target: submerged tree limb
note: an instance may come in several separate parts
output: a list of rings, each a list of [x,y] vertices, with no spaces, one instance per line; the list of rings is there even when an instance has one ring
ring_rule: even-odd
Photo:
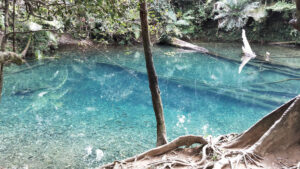
[[[281,83],[289,81],[295,81],[300,80],[300,78],[287,78],[289,79],[285,79],[277,81],[272,82],[260,83],[254,84],[257,85],[263,85],[272,84]]]

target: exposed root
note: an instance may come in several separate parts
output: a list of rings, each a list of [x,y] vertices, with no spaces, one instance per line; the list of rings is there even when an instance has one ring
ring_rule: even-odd
[[[207,157],[206,151],[207,152],[208,145],[206,145],[203,147],[202,154],[202,158],[198,164],[199,165],[205,164],[203,163],[206,161]]]
[[[264,159],[258,155],[257,155],[254,153],[243,150],[240,150],[236,151],[231,151],[225,154],[222,158],[224,158],[228,160],[228,163],[223,165],[229,165],[234,169],[239,167],[240,162],[242,162],[245,166],[247,169],[249,166],[250,165],[254,165],[258,167],[262,167],[259,163],[259,162]],[[228,158],[230,158],[234,161],[232,161]]]
[[[184,160],[174,159],[167,159],[169,160],[164,160],[156,162],[155,162],[148,164],[148,167],[156,167],[160,165],[164,164],[164,165],[163,169],[164,168],[168,166],[170,168],[171,168],[175,166],[188,166],[195,167],[195,164],[189,162]]]
[[[221,140],[226,139],[226,135],[221,139],[213,139],[208,138],[208,140],[204,146],[200,146],[193,149],[195,154],[196,155],[191,155],[192,159],[186,158],[181,158],[182,152],[187,152],[182,149],[178,149],[174,151],[177,148],[167,151],[170,147],[175,147],[168,145],[176,142],[175,146],[176,145],[184,146],[181,144],[177,144],[181,141],[186,139],[190,136],[185,136],[174,140],[163,148],[163,146],[156,148],[132,158],[122,161],[117,161],[109,165],[104,166],[101,168],[140,168],[136,166],[144,165],[142,168],[169,169],[177,168],[210,169],[228,169],[251,168],[254,166],[259,168],[263,168],[262,163],[263,158],[253,152],[249,149],[240,149],[236,150],[228,149],[222,149],[222,146],[219,144]],[[162,156],[155,158],[152,157],[156,156],[162,155]],[[292,168],[297,169],[295,164]],[[199,152],[199,148],[202,150]],[[162,154],[160,153],[165,152]]]
[[[208,144],[208,143],[203,137],[199,136],[187,135],[188,136],[183,136],[179,137],[171,142],[166,144],[150,150],[146,152],[140,154],[134,157],[132,157],[122,161],[123,162],[131,162],[142,159],[146,157],[152,157],[167,153],[168,152],[182,146],[190,146],[193,144],[198,143],[204,145]],[[116,163],[111,163],[101,167],[99,168],[113,168],[115,164]]]
[[[131,163],[134,169],[134,163],[139,160],[146,160],[149,158],[167,153],[177,155],[177,152],[171,151],[181,146],[185,145],[189,146],[194,143],[200,143],[205,146],[198,147],[202,149],[201,154],[201,158],[198,162],[194,161],[188,161],[176,158],[170,158],[166,159],[168,155],[163,155],[162,160],[151,162],[146,164],[147,168],[159,168],[164,169],[166,168],[173,169],[173,167],[182,167],[204,169],[212,168],[221,169],[226,168],[237,169],[243,164],[246,168],[250,168],[251,165],[256,165],[254,166],[261,167],[259,163],[263,158],[247,150],[229,150],[221,149],[221,143],[226,141],[232,137],[231,135],[227,136],[223,136],[213,140],[209,137],[207,141],[201,137],[195,136],[186,136],[180,137],[169,143],[165,145],[158,147],[136,156],[122,161],[116,161],[100,168],[122,168],[122,165],[126,165],[126,163]]]

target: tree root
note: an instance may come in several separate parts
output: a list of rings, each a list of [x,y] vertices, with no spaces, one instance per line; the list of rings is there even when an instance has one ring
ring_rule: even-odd
[[[176,159],[167,159],[169,160],[164,160],[156,162],[154,162],[147,165],[151,168],[152,167],[156,167],[163,164],[165,165],[161,168],[167,168],[165,167],[173,168],[175,166],[186,166],[195,167],[195,165],[194,164],[187,161]]]
[[[126,165],[126,163],[135,162],[142,159],[149,158],[167,153],[179,147],[184,146],[189,146],[195,143],[199,143],[203,145],[201,153],[201,160],[198,162],[193,162],[187,161],[180,159],[165,159],[165,155],[160,161],[157,161],[147,164],[147,168],[159,168],[164,169],[166,168],[173,169],[173,167],[188,167],[193,168],[204,169],[213,168],[220,169],[228,167],[232,169],[238,169],[240,164],[244,164],[247,169],[250,165],[254,165],[260,167],[259,163],[263,158],[254,153],[247,150],[227,150],[221,149],[221,144],[232,136],[228,135],[226,136],[219,137],[213,141],[210,136],[207,141],[203,138],[198,136],[184,136],[180,137],[169,143],[159,147],[150,150],[146,152],[122,161],[116,161],[110,164],[100,167],[103,168],[122,168],[122,164]]]
[[[122,161],[122,163],[132,162],[138,160],[142,159],[146,157],[152,157],[160,155],[168,152],[182,146],[190,146],[193,144],[198,143],[204,145],[208,144],[208,143],[203,137],[199,136],[188,135],[186,136],[182,136],[177,138],[171,142],[170,142],[166,144],[150,150],[146,152],[140,154],[134,157],[129,158]],[[99,168],[113,168],[115,164],[115,162],[103,166]]]
[[[241,161],[245,166],[247,169],[249,166],[250,165],[254,165],[258,167],[262,167],[259,163],[263,158],[256,154],[251,152],[249,152],[245,150],[236,150],[234,151],[230,151],[223,155],[222,159],[219,161],[225,162],[223,161],[228,161],[224,163],[218,168],[224,168],[229,165],[230,167],[230,168],[234,169],[239,168],[239,165]]]

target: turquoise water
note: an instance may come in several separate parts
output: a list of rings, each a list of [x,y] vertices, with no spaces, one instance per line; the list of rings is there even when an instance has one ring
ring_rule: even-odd
[[[118,48],[80,53],[76,52],[64,52],[60,54],[61,58],[31,62],[20,67],[15,66],[5,67],[5,81],[0,113],[0,168],[93,168],[105,163],[131,156],[144,151],[155,146],[156,137],[155,118],[153,112],[142,48]],[[246,66],[241,74],[237,74],[239,63],[202,54],[164,47],[155,47],[153,52],[156,69],[158,74],[165,114],[168,136],[169,140],[185,134],[211,135],[215,136],[232,132],[241,132],[249,127],[270,111],[300,93],[299,81],[293,80],[278,82],[287,79],[300,78],[299,71],[288,68],[266,67],[262,64]]]

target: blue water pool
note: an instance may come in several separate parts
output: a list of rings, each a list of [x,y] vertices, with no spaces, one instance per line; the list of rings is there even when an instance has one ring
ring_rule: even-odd
[[[128,157],[154,147],[156,139],[156,126],[148,84],[142,47],[131,48],[117,48],[98,51],[78,52],[61,52],[58,58],[32,62],[27,65],[6,67],[4,90],[0,106],[0,168],[92,168],[111,161]],[[259,63],[246,66],[241,74],[237,74],[239,63],[202,54],[165,47],[155,47],[153,51],[155,64],[159,79],[169,140],[185,134],[208,135],[216,136],[222,134],[233,132],[241,132],[249,127],[270,111],[300,93],[299,80],[290,80],[300,78],[299,70],[286,67],[273,67]]]

